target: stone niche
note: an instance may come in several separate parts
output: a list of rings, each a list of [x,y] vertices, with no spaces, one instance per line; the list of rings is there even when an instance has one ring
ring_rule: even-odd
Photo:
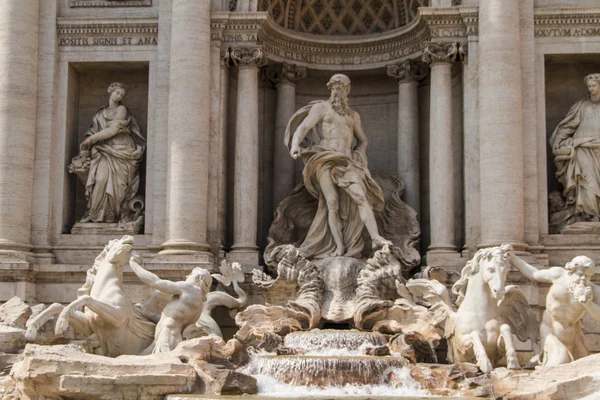
[[[123,103],[135,118],[146,141],[146,148],[139,168],[140,180],[138,195],[143,195],[147,204],[148,197],[146,193],[146,163],[148,147],[147,143],[149,72],[148,62],[116,62],[114,63],[69,63],[69,70],[66,125],[67,127],[64,175],[65,179],[63,209],[63,233],[70,233],[73,227],[85,214],[87,201],[84,186],[75,174],[70,174],[67,167],[71,162],[72,158],[78,155],[80,146],[97,110],[107,105],[109,101],[108,87],[113,82],[124,82],[127,86],[127,93],[124,99]],[[143,227],[139,233],[143,233]]]
[[[562,193],[563,188],[555,176],[557,169],[553,161],[554,157],[549,142],[551,136],[556,127],[567,115],[572,106],[580,100],[589,96],[584,81],[584,77],[593,73],[600,73],[600,57],[596,54],[582,54],[564,55],[547,55],[545,60],[546,118],[546,138],[545,142],[548,171],[547,179],[548,195],[556,196],[557,193]],[[560,233],[553,227],[550,216],[556,204],[549,198],[549,234],[555,234]]]

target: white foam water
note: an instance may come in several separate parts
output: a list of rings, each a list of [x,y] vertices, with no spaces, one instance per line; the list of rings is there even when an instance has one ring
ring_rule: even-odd
[[[346,350],[346,353],[339,353],[339,355],[361,355],[356,352],[370,346],[381,346],[387,344],[387,338],[382,334],[375,332],[363,332],[355,330],[344,331],[336,330],[323,330],[316,329],[309,331],[305,331],[293,332],[285,336],[283,346],[300,350],[304,354],[324,355],[324,351]]]
[[[420,386],[417,382],[413,380],[408,369],[404,368],[393,368],[386,372],[393,373],[397,381],[394,383],[383,383],[367,385],[354,385],[350,384],[339,386],[318,387],[310,386],[299,386],[283,383],[268,375],[253,375],[257,380],[259,395],[269,397],[284,397],[288,398],[309,397],[319,397],[324,396],[345,398],[343,397],[374,396],[399,397],[404,396],[409,397],[413,396],[426,397],[437,397],[430,394]]]

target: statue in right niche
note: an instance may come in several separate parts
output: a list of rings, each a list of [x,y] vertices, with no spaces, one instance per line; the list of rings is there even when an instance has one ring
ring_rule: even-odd
[[[557,202],[551,193],[551,226],[553,231],[561,231],[565,226],[578,222],[600,222],[600,73],[587,75],[584,80],[590,95],[574,104],[567,115],[557,126],[550,139],[550,143],[554,157],[554,162],[557,168],[556,176],[563,188],[564,201]]]
[[[136,198],[140,184],[139,166],[145,149],[145,140],[138,124],[128,109],[123,103],[123,99],[127,92],[125,83],[115,82],[108,87],[109,104],[97,111],[81,145],[79,155],[74,158],[69,166],[69,172],[77,174],[84,186],[87,202],[85,214],[79,223],[117,223],[122,227],[129,225],[140,225],[143,211],[143,200]]]

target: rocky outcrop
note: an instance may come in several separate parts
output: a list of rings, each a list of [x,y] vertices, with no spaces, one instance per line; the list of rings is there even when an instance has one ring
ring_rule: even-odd
[[[28,318],[31,316],[32,312],[31,308],[22,300],[18,297],[15,296],[8,300],[7,302],[0,306],[0,324],[17,328],[24,329]]]
[[[523,373],[513,374],[506,378],[496,381],[493,385],[493,393],[497,396],[504,396],[505,399],[509,400],[590,400],[597,399],[600,392],[600,353],[577,360],[571,363],[553,367],[540,367],[534,372],[530,374]]]
[[[153,400],[170,393],[251,393],[256,393],[252,378],[243,376],[233,370],[236,361],[241,363],[243,348],[234,340],[226,343],[216,335],[184,341],[174,351],[148,356],[123,356],[112,358],[85,353],[82,347],[71,345],[44,346],[29,344],[25,349],[24,359],[14,365],[11,375],[21,400],[31,400],[73,398],[92,400]],[[213,363],[222,365],[216,368]]]

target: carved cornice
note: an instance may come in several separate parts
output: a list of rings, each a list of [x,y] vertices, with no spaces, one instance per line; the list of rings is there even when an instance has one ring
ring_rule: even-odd
[[[456,43],[429,42],[425,44],[423,55],[423,60],[425,63],[433,65],[437,63],[454,63],[458,54],[458,47]]]
[[[407,61],[387,66],[387,72],[388,76],[396,79],[398,83],[413,81],[419,81],[424,79],[428,75],[429,69],[426,64],[418,60],[405,60]]]
[[[69,0],[69,6],[73,8],[78,7],[152,7],[152,0]]]
[[[534,33],[536,38],[553,37],[600,37],[600,8],[591,9],[583,11],[580,9],[565,9],[567,8],[554,9],[550,8],[546,9],[543,8],[534,10]]]
[[[158,23],[157,19],[139,19],[129,18],[121,20],[123,22],[113,20],[83,19],[59,19],[57,23],[57,30],[59,42],[59,47],[105,46],[126,46],[149,45],[156,45],[158,37]]]
[[[120,23],[59,23],[57,27],[58,35],[88,35],[135,34],[158,34],[158,23],[148,22],[142,22],[138,23],[134,22]]]
[[[304,67],[300,67],[294,64],[283,63],[279,65],[274,65],[270,67],[265,70],[265,79],[272,83],[274,86],[280,83],[285,84],[291,84],[295,85],[299,81],[307,76],[307,69]]]
[[[419,16],[429,28],[432,40],[437,39],[448,40],[452,39],[457,40],[465,39],[469,36],[474,36],[478,35],[478,7],[462,6],[463,7],[441,8],[421,8],[419,11]]]
[[[265,57],[261,47],[257,46],[255,47],[239,47],[231,48],[230,52],[231,58],[236,66],[241,69],[246,68],[259,68],[267,64],[267,58]]]
[[[407,26],[380,34],[354,36],[326,36],[301,33],[282,27],[274,22],[269,14],[265,12],[246,13],[242,12],[215,12],[211,14],[211,38],[232,47],[241,46],[261,46],[266,57],[273,62],[295,64],[299,66],[325,70],[357,70],[379,68],[385,68],[389,65],[422,56],[425,42],[433,40],[434,36],[440,41],[449,41],[453,42],[466,41],[468,36],[477,35],[477,7],[461,6],[449,8],[421,8],[416,18]]]

